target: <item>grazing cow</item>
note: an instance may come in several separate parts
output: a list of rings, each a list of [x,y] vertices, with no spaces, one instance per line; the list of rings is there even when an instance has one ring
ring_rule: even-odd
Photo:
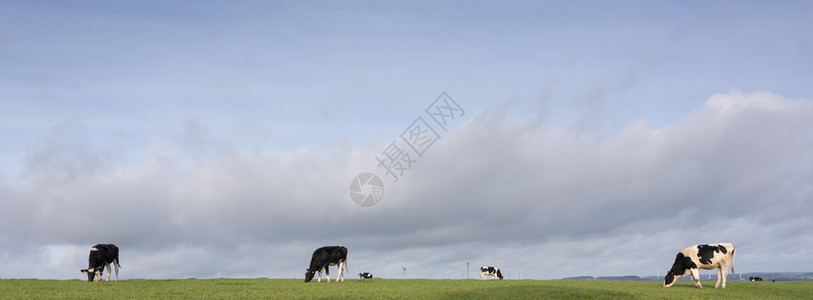
[[[373,277],[372,273],[369,273],[365,272],[363,273],[359,273],[359,278],[362,279],[372,279]]]
[[[752,281],[763,281],[763,278],[759,277],[749,277],[749,280]]]
[[[119,263],[119,251],[118,247],[112,244],[97,244],[91,248],[89,256],[89,262],[88,269],[79,270],[83,273],[87,273],[89,282],[96,281],[100,281],[104,271],[106,267],[108,274],[106,281],[110,280],[111,269],[110,264],[114,264],[116,275],[116,281],[119,281],[118,276],[119,270],[121,267]]]
[[[680,276],[693,276],[696,288],[702,288],[700,281],[698,269],[704,269],[709,270],[717,268],[718,277],[715,289],[722,285],[722,289],[726,287],[727,268],[731,265],[731,272],[734,273],[734,269],[733,262],[735,253],[735,249],[733,245],[729,243],[717,243],[719,244],[697,245],[686,248],[678,253],[670,271],[666,274],[663,287],[669,287],[673,285]]]
[[[314,276],[315,272],[319,272],[318,282],[321,282],[322,269],[325,271],[328,282],[330,282],[329,273],[329,266],[338,265],[339,270],[339,274],[336,279],[338,281],[340,277],[343,283],[343,267],[349,272],[347,268],[347,248],[341,246],[327,246],[316,249],[313,253],[309,268],[306,269],[305,282],[311,281]]]
[[[484,280],[486,276],[491,276],[494,278],[504,279],[501,273],[499,268],[487,266],[483,266],[482,268],[481,266],[481,274],[480,278]]]

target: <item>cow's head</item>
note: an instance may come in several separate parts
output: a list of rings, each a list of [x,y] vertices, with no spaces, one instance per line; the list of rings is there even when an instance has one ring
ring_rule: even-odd
[[[690,258],[683,255],[683,253],[678,253],[671,269],[667,273],[664,279],[663,287],[665,288],[670,287],[676,282],[679,277],[691,275],[691,269],[697,268],[697,265]]]
[[[85,269],[79,270],[83,273],[86,273],[88,277],[88,281],[92,283],[97,275],[99,279],[101,279],[103,270],[102,268],[88,268],[90,269]]]
[[[311,269],[306,269],[305,278],[305,282],[308,282],[312,280],[315,274],[315,271],[309,270]]]
[[[671,272],[673,271],[669,271],[666,275],[664,281],[663,287],[665,288],[670,287],[678,280],[676,279],[682,275],[676,275]]]

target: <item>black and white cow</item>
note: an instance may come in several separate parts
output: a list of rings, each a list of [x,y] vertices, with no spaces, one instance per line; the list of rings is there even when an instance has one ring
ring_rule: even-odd
[[[749,281],[763,281],[763,278],[759,277],[749,277]]]
[[[487,266],[483,266],[482,268],[481,266],[481,274],[480,278],[484,280],[486,276],[491,276],[494,278],[504,279],[501,273],[499,268]]]
[[[89,262],[88,269],[79,270],[83,273],[87,273],[88,277],[88,281],[100,281],[104,271],[106,267],[108,274],[106,282],[110,280],[111,269],[110,264],[114,264],[116,275],[116,281],[119,282],[118,275],[120,266],[119,261],[119,251],[118,247],[112,244],[97,244],[91,248],[89,256]]]
[[[730,265],[732,274],[734,273],[734,268],[733,263],[735,252],[734,245],[729,243],[719,243],[717,244],[697,245],[686,248],[678,253],[670,271],[666,274],[663,287],[669,287],[673,285],[680,276],[693,276],[695,283],[694,287],[701,288],[698,268],[708,270],[717,269],[718,277],[715,288],[721,287],[726,288],[727,270]]]
[[[365,272],[363,273],[359,273],[359,278],[362,279],[372,279],[373,277],[372,273],[369,273]]]
[[[328,282],[330,282],[329,273],[329,266],[338,265],[339,270],[339,274],[336,278],[337,282],[340,278],[343,283],[343,267],[349,272],[347,268],[347,248],[341,246],[327,246],[316,249],[313,253],[309,268],[306,269],[305,282],[311,281],[317,271],[319,272],[318,282],[321,282],[322,269],[325,271]]]

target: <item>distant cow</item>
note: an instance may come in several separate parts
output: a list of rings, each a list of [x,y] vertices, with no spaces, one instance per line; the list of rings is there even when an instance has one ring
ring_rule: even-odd
[[[347,248],[341,246],[327,246],[316,249],[313,253],[309,268],[306,269],[305,282],[311,281],[317,271],[319,272],[318,282],[321,282],[322,269],[326,272],[327,281],[330,282],[329,273],[329,266],[338,265],[339,270],[339,274],[336,279],[338,281],[340,277],[343,283],[343,267],[349,272],[347,268]]]
[[[752,281],[763,281],[763,278],[759,277],[749,277],[749,280]]]
[[[481,266],[481,274],[480,278],[484,280],[486,276],[491,276],[494,278],[504,279],[501,273],[499,268],[487,266],[483,266],[482,268]]]
[[[114,264],[116,275],[116,281],[119,281],[118,276],[119,270],[121,267],[119,263],[119,251],[118,247],[112,244],[97,244],[91,248],[89,256],[89,262],[88,269],[79,270],[87,274],[89,282],[96,281],[101,281],[104,272],[104,268],[106,268],[108,273],[106,281],[110,280],[111,269],[110,264]]]
[[[365,272],[363,273],[359,273],[359,278],[362,279],[372,279],[373,277],[372,273],[369,273]]]
[[[729,243],[717,243],[719,244],[697,245],[686,248],[678,253],[670,271],[666,274],[663,287],[669,287],[673,285],[680,276],[693,276],[695,283],[694,287],[701,288],[698,268],[707,270],[717,269],[718,277],[715,289],[722,285],[722,289],[726,287],[727,268],[731,265],[731,272],[734,273],[734,268],[733,264],[735,249],[733,245]]]

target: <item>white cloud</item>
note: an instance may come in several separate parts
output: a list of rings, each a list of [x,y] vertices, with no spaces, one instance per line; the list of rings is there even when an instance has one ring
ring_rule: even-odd
[[[350,248],[351,270],[372,272],[384,277],[401,278],[400,264],[409,264],[408,277],[461,278],[468,260],[473,271],[482,264],[498,265],[520,277],[549,278],[580,275],[651,275],[668,267],[675,251],[695,243],[732,241],[739,246],[737,268],[749,271],[778,271],[809,268],[813,258],[809,249],[811,197],[813,193],[813,132],[813,101],[794,100],[766,92],[717,94],[673,126],[651,129],[645,120],[635,121],[613,136],[603,137],[548,126],[517,116],[504,105],[476,114],[439,140],[397,184],[385,179],[384,201],[370,208],[357,207],[346,194],[351,179],[360,172],[375,171],[375,156],[381,149],[352,149],[342,146],[304,149],[277,154],[230,150],[188,161],[180,158],[175,145],[181,142],[155,136],[142,162],[121,166],[105,152],[73,144],[68,148],[57,142],[32,145],[26,157],[26,172],[20,183],[0,185],[5,208],[0,213],[0,277],[81,278],[87,248],[96,243],[117,243],[122,249],[122,278],[251,277],[301,277],[312,250],[322,245],[342,244]]]

